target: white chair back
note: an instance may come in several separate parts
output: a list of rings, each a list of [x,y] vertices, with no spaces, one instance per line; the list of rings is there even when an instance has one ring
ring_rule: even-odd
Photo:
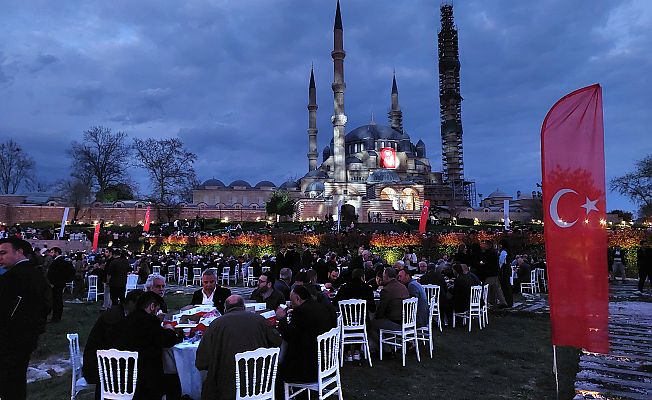
[[[259,400],[270,399],[274,399],[275,384],[280,348],[259,348],[255,350],[239,353],[235,355],[236,370],[236,399]]]
[[[94,275],[90,275],[86,278],[88,279],[88,284],[87,301],[97,301],[99,295],[104,293],[100,293],[98,289],[98,276]]]
[[[402,305],[402,329],[404,332],[408,330],[412,330],[416,329],[416,318],[417,312],[418,298],[409,298],[403,300]]]
[[[261,268],[261,272],[266,272],[270,271],[270,267],[268,266],[264,266]]]
[[[547,271],[542,268],[536,268],[535,270],[537,274],[537,279],[540,286],[539,289],[543,292],[547,292],[547,285],[546,272]]]
[[[470,311],[472,312],[476,312],[480,310],[481,304],[481,300],[482,296],[483,288],[480,284],[476,286],[472,286],[471,288],[470,301]]]
[[[340,328],[336,327],[317,337],[318,347],[318,381],[322,381],[339,371],[339,354]]]
[[[122,351],[114,349],[108,350],[97,350],[98,366],[101,394],[101,399],[120,400],[128,400],[133,399],[137,383],[138,373],[138,352]]]
[[[366,300],[354,299],[349,300],[343,300],[338,302],[338,305],[342,319],[342,327],[361,327],[365,325],[366,319]]]
[[[195,285],[201,285],[202,272],[201,268],[193,268],[192,271],[193,271],[193,275],[192,284]]]
[[[85,380],[82,377],[82,365],[83,359],[80,351],[78,333],[72,333],[66,335],[69,342],[69,347],[71,366],[72,373],[71,396],[71,400],[75,399],[79,391],[88,387]],[[4,367],[10,367],[9,365]]]
[[[129,291],[137,289],[138,275],[134,274],[129,274],[127,277],[127,281],[125,289],[125,296]]]
[[[428,284],[426,285],[422,285],[424,289],[426,292],[428,303],[434,296],[437,300],[438,303],[439,301],[440,285]]]
[[[160,275],[161,273],[161,266],[152,266],[152,274],[156,274]]]

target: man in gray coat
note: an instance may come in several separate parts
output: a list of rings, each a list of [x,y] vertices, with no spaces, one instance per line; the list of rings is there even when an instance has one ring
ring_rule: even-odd
[[[201,341],[196,354],[196,367],[200,370],[207,370],[208,372],[202,388],[202,400],[228,400],[235,399],[236,390],[235,383],[235,355],[242,352],[254,350],[261,347],[279,347],[282,341],[280,334],[260,315],[245,311],[244,299],[238,295],[232,295],[225,300],[225,314],[211,323]]]

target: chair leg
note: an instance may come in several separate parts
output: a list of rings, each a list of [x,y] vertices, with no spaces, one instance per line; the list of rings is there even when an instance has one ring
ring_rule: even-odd
[[[456,317],[454,313],[453,315],[453,328],[455,328],[456,324]]]
[[[429,349],[431,360],[433,357],[433,335],[432,324],[432,320],[430,323],[429,330],[428,335],[429,333]]]
[[[418,362],[420,362],[420,353],[419,348],[418,341],[416,337],[416,335],[414,339],[416,353]]]
[[[471,332],[472,326],[472,316],[469,310],[468,328],[468,331]]]
[[[289,400],[290,399],[289,395],[289,387],[287,383],[284,383],[284,398],[285,400]]]
[[[365,330],[364,338],[365,342],[364,347],[366,357],[369,363],[370,367],[372,367],[372,363],[369,346],[369,341]]]
[[[402,338],[402,343],[401,347],[402,351],[402,366],[405,367],[406,363],[406,342],[404,338]]]
[[[379,358],[381,362],[383,359],[383,337],[382,330],[380,330],[379,333]]]
[[[343,366],[343,362],[344,344],[344,340],[341,339],[340,342],[340,364],[341,368]]]

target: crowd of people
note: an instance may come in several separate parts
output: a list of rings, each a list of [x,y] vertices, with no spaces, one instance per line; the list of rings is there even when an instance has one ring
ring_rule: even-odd
[[[221,316],[209,326],[197,350],[196,369],[208,371],[203,398],[234,398],[234,355],[239,352],[286,344],[279,367],[278,382],[307,382],[316,380],[316,337],[337,325],[336,310],[340,300],[366,299],[368,313],[373,315],[368,332],[372,352],[383,351],[378,344],[378,329],[400,329],[403,299],[417,297],[417,326],[426,326],[429,317],[428,300],[423,285],[434,284],[441,287],[439,302],[444,327],[452,325],[452,313],[468,311],[471,287],[482,283],[489,286],[488,302],[491,307],[512,307],[514,291],[518,291],[521,282],[529,282],[532,268],[545,268],[545,261],[526,255],[513,255],[507,242],[475,241],[460,245],[454,255],[417,256],[411,248],[406,248],[402,258],[391,265],[367,248],[361,247],[352,253],[323,252],[308,246],[283,248],[277,254],[264,256],[176,253],[133,253],[120,249],[109,248],[99,253],[87,255],[83,253],[64,255],[60,248],[35,249],[26,241],[16,237],[0,238],[0,363],[17,367],[0,369],[0,399],[25,398],[25,375],[30,356],[36,347],[38,336],[45,331],[48,314],[52,324],[61,320],[63,309],[63,291],[73,281],[81,292],[87,276],[97,275],[99,285],[105,288],[104,310],[92,328],[84,352],[84,376],[89,383],[98,382],[95,350],[112,348],[139,351],[139,381],[136,398],[179,398],[181,394],[178,377],[164,374],[160,351],[182,341],[182,334],[163,322],[169,310],[165,300],[167,277],[188,270],[187,282],[193,282],[193,269],[200,271],[201,287],[193,293],[188,306],[206,304],[214,306]],[[265,304],[266,309],[274,311],[278,325],[270,326],[262,316],[246,311],[245,300],[223,285],[222,273],[227,267],[242,283],[255,281],[256,286],[247,300]],[[652,249],[644,242],[638,256],[643,282],[649,277]],[[345,361],[360,360],[360,347],[349,345],[345,352]],[[136,273],[141,288],[126,293],[127,275]]]

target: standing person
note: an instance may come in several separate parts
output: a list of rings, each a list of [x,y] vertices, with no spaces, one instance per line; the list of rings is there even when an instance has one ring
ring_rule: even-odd
[[[611,254],[612,260],[612,264],[611,268],[612,274],[611,279],[615,281],[616,274],[620,276],[622,280],[620,281],[624,283],[626,278],[626,274],[625,269],[626,269],[624,257],[624,253],[619,246],[616,246]]]
[[[649,243],[646,243],[643,239],[640,243],[640,247],[637,251],[637,264],[639,272],[638,294],[642,295],[646,279],[652,283],[652,248]]]
[[[51,322],[55,323],[60,321],[62,317],[63,307],[63,291],[66,287],[66,283],[74,280],[75,274],[75,270],[73,266],[62,254],[62,250],[58,247],[52,247],[50,250],[50,255],[52,256],[53,260],[49,268],[47,275],[49,281],[52,286],[52,313]]]
[[[511,283],[512,270],[510,260],[511,256],[508,242],[504,238],[500,242],[500,251],[499,256],[500,276],[499,274],[501,289],[503,293],[507,307],[513,307],[513,295]]]
[[[107,279],[109,284],[111,301],[114,305],[124,301],[128,273],[131,272],[131,267],[128,262],[123,256],[120,250],[116,249],[109,249],[109,251],[112,255],[112,259],[107,265]]]
[[[478,269],[484,278],[483,282],[489,285],[488,301],[492,306],[497,304],[504,308],[507,304],[500,286],[499,279],[500,270],[498,253],[495,251],[493,242],[489,240],[483,240],[481,243],[481,247],[482,251],[479,258]]]
[[[196,353],[195,367],[199,370],[208,370],[207,376],[203,383],[201,398],[205,400],[228,400],[235,399],[235,357],[237,353],[254,350],[261,347],[267,348],[280,346],[282,339],[278,332],[268,324],[265,318],[257,314],[246,311],[243,298],[237,294],[226,298],[224,305],[224,315],[211,323],[200,343]]]
[[[24,400],[26,396],[26,375],[31,354],[36,348],[39,335],[45,332],[46,321],[51,308],[51,293],[50,286],[42,272],[28,260],[33,250],[31,245],[26,241],[13,237],[0,239],[0,265],[7,270],[0,278],[0,398],[4,400]]]

